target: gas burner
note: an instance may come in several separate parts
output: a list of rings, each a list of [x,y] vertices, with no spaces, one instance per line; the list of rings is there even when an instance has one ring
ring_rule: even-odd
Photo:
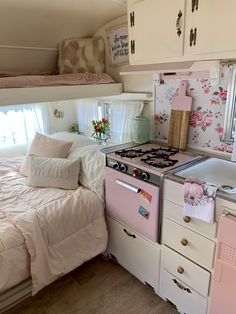
[[[173,166],[178,162],[178,160],[174,160],[167,157],[161,158],[154,156],[148,156],[140,160],[147,164],[154,167],[162,169],[163,168],[165,168]]]
[[[131,158],[132,160],[132,158],[141,157],[147,153],[145,152],[140,149],[123,149],[125,150],[120,150],[115,152],[115,154],[119,155],[121,157]]]
[[[161,158],[169,158],[169,157],[174,155],[179,152],[178,151],[178,150],[173,149],[169,148],[160,148],[154,149],[156,148],[151,148],[151,149],[148,153],[148,155],[151,155],[152,157]]]

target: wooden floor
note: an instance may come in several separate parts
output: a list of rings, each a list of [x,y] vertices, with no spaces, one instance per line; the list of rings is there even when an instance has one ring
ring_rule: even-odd
[[[40,292],[35,296],[25,301],[13,309],[6,312],[8,314],[87,314],[128,314],[176,314],[177,312],[166,303],[159,298],[150,288],[144,285],[120,266],[111,260],[107,261],[99,256],[81,266],[77,269],[51,285]]]

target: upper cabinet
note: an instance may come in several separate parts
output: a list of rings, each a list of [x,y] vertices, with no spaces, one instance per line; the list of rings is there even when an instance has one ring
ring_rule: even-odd
[[[165,62],[167,59],[179,57],[183,56],[184,38],[184,30],[185,0],[147,0],[137,1],[139,0],[128,1],[129,38],[130,44],[130,64],[147,64],[161,62]]]
[[[130,49],[130,65],[135,65],[185,61],[205,60],[216,59],[231,59],[236,58],[236,41],[231,37],[236,27],[236,21],[235,16],[236,4],[235,0],[166,0],[128,0],[128,17]]]
[[[236,7],[236,0],[228,0],[224,1],[220,0],[186,0],[185,41],[185,46],[184,53],[186,57],[192,56],[203,59],[226,58],[236,58],[236,42],[233,37],[233,34],[236,27],[235,11]]]

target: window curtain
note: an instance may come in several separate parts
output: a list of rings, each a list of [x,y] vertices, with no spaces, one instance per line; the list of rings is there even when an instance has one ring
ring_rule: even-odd
[[[50,131],[49,128],[49,119],[48,114],[49,106],[46,104],[31,104],[29,105],[19,105],[0,107],[0,123],[1,127],[0,134],[0,145],[2,146],[18,144],[29,142],[34,136],[35,132],[45,133]]]
[[[141,114],[143,109],[143,102],[141,101],[112,101],[110,106],[111,114],[111,135],[112,141],[116,143],[127,142],[132,140],[132,118],[133,118]]]
[[[95,99],[83,99],[77,101],[77,113],[78,121],[80,132],[81,132],[89,136],[91,136],[93,132],[92,121],[93,120],[97,120],[99,119],[98,110],[98,101]]]

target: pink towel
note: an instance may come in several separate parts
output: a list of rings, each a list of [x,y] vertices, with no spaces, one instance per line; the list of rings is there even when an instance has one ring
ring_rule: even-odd
[[[215,201],[217,187],[214,185],[198,179],[189,178],[184,181],[184,216],[187,216],[199,219],[208,223],[214,223]]]

